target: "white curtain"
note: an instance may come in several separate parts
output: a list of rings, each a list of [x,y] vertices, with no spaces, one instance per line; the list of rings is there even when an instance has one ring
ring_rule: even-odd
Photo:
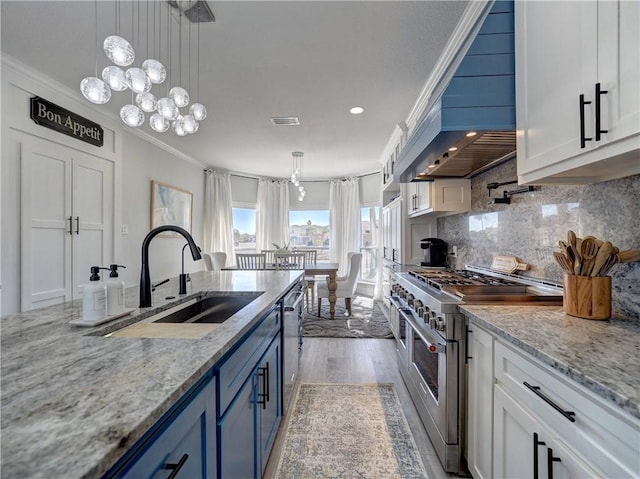
[[[227,264],[233,261],[234,256],[232,203],[230,175],[226,173],[210,170],[206,170],[204,217],[204,233],[203,252],[207,253],[216,252],[224,252],[227,256]]]
[[[280,180],[260,179],[258,186],[256,216],[256,249],[258,252],[263,249],[274,249],[274,243],[281,247],[289,242],[289,184],[288,180]]]
[[[347,253],[352,252],[359,252],[361,243],[361,222],[359,184],[358,178],[351,178],[343,180],[330,180],[330,258],[331,262],[338,262],[340,266],[337,275],[346,275],[347,266]]]

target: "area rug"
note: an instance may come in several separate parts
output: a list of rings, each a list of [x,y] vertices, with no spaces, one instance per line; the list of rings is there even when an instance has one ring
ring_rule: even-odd
[[[352,317],[347,316],[344,300],[339,299],[336,307],[334,320],[330,320],[328,300],[323,301],[320,318],[317,315],[317,306],[310,312],[305,309],[303,317],[303,336],[310,337],[355,338],[393,338],[386,315],[381,310],[379,302],[364,296],[357,296],[352,301]]]
[[[424,479],[428,478],[416,445],[399,402],[394,386],[390,384],[301,384],[296,399],[286,433],[282,453],[275,475],[276,479]]]

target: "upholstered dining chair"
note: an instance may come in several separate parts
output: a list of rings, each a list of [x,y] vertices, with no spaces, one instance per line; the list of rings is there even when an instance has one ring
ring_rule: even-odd
[[[305,265],[305,255],[301,253],[282,253],[274,252],[274,261],[276,269],[281,270],[297,270],[304,269]]]
[[[313,304],[315,304],[315,276],[311,275],[305,275],[303,279],[303,288],[307,310],[310,311]],[[315,265],[317,262],[317,249],[311,249],[295,248],[293,252],[303,253],[305,256],[305,265]]]
[[[215,252],[211,253],[203,253],[202,255],[206,266],[206,270],[211,271],[218,271],[225,267],[227,255],[223,252]]]
[[[362,253],[350,253],[349,268],[346,276],[336,279],[337,287],[335,293],[337,298],[344,298],[347,311],[349,316],[352,316],[351,300],[355,293],[360,272],[362,257]],[[322,298],[329,298],[328,280],[327,282],[318,282],[316,294],[318,299],[318,316],[320,316]]]
[[[238,269],[251,270],[265,269],[266,265],[266,257],[264,253],[236,253],[236,261]]]

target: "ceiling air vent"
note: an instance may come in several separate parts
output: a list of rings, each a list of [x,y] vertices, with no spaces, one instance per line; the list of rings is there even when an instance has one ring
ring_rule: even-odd
[[[272,124],[278,126],[299,126],[300,122],[299,118],[294,116],[289,116],[291,117],[271,117],[270,119]]]

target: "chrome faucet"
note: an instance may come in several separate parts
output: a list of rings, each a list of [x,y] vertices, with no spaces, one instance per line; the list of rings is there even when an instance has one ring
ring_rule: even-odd
[[[186,239],[191,251],[194,261],[202,258],[198,247],[195,243],[191,235],[183,228],[173,225],[164,225],[152,229],[145,237],[142,244],[142,257],[140,287],[140,308],[152,306],[151,285],[148,260],[149,252],[149,245],[151,241],[157,234],[168,231],[173,231],[179,233]]]

